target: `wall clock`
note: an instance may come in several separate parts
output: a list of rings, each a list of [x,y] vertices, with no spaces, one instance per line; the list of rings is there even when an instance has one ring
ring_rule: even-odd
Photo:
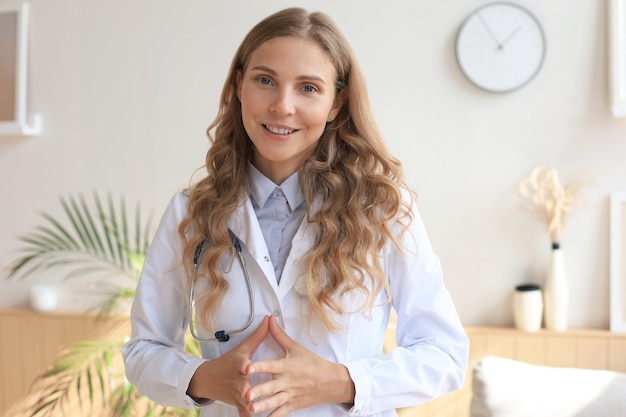
[[[456,58],[461,70],[468,80],[478,87],[488,92],[501,93],[514,91],[529,83],[538,73],[544,63],[546,52],[546,38],[540,22],[529,10],[517,4],[509,2],[490,2],[473,11],[464,21],[457,34],[456,43]]]

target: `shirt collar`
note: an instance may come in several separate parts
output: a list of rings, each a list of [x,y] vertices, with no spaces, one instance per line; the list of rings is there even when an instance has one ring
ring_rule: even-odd
[[[251,189],[250,194],[258,205],[263,208],[267,200],[276,189],[280,188],[285,196],[292,211],[303,203],[304,197],[301,191],[299,179],[300,175],[300,169],[289,176],[279,187],[263,174],[253,165],[250,163],[248,164]]]

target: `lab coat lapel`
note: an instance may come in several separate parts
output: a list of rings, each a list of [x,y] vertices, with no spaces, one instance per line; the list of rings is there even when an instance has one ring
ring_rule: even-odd
[[[282,298],[296,286],[304,285],[305,273],[305,254],[313,247],[317,233],[317,226],[307,222],[307,216],[305,216],[292,242],[292,246],[283,271],[280,284],[278,291],[278,295]],[[320,203],[318,198],[313,203],[313,211],[316,211]]]
[[[265,259],[269,259],[269,252],[251,202],[249,197],[244,205],[240,206],[233,214],[228,221],[228,227],[239,239],[244,244],[245,249],[263,272],[273,289],[277,292],[277,281],[272,262]]]
[[[280,284],[278,288],[278,296],[282,299],[288,292],[292,291],[294,286],[304,279],[305,255],[308,250],[312,247],[315,237],[314,226],[306,223],[306,217],[303,221],[292,242],[292,246],[282,273]]]

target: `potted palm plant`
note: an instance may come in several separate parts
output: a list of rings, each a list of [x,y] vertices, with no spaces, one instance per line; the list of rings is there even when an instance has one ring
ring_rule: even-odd
[[[104,319],[134,297],[136,280],[138,279],[152,235],[151,220],[143,222],[139,203],[131,220],[123,197],[117,203],[110,193],[104,199],[95,192],[91,204],[80,194],[60,199],[64,215],[63,221],[45,213],[40,214],[45,222],[19,238],[22,245],[18,257],[10,267],[8,279],[26,278],[42,270],[59,269],[67,280],[88,277],[96,284],[92,287],[102,297],[97,306],[96,320]],[[137,394],[135,387],[124,378],[121,356],[121,349],[128,332],[128,325],[96,340],[84,340],[66,348],[49,368],[36,379],[27,400],[20,403],[20,415],[47,416],[66,415],[71,408],[73,415],[132,416],[196,416],[197,410],[174,409],[161,406]],[[187,348],[191,354],[199,354],[199,348],[195,340],[188,336]],[[111,277],[127,277],[127,284],[112,283]]]

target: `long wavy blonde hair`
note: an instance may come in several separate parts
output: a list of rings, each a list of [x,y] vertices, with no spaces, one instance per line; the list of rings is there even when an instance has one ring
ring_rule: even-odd
[[[345,314],[340,297],[347,292],[360,289],[366,296],[365,309],[372,309],[379,291],[386,290],[389,298],[391,293],[380,259],[381,248],[389,241],[399,246],[389,223],[399,220],[406,227],[412,219],[410,208],[403,201],[401,193],[405,185],[400,162],[388,152],[371,111],[364,78],[349,44],[331,19],[323,13],[310,13],[300,8],[288,8],[263,19],[248,33],[235,54],[222,93],[218,114],[207,131],[211,146],[206,155],[206,176],[189,188],[188,214],[180,224],[179,233],[184,242],[183,264],[191,280],[206,280],[206,289],[199,304],[201,321],[206,325],[216,313],[228,285],[219,268],[220,261],[225,254],[234,250],[226,224],[233,212],[246,201],[248,195],[247,168],[253,149],[242,122],[241,104],[237,96],[237,74],[245,71],[251,55],[262,43],[277,37],[305,38],[317,42],[327,54],[337,73],[336,95],[345,90],[346,100],[336,118],[328,123],[314,151],[302,168],[301,187],[307,206],[306,221],[315,225],[317,232],[315,243],[307,254],[305,266],[307,295],[313,315],[320,317],[329,330],[338,330],[331,314]],[[205,238],[208,243],[201,261],[201,273],[197,273],[192,262],[196,248]]]

